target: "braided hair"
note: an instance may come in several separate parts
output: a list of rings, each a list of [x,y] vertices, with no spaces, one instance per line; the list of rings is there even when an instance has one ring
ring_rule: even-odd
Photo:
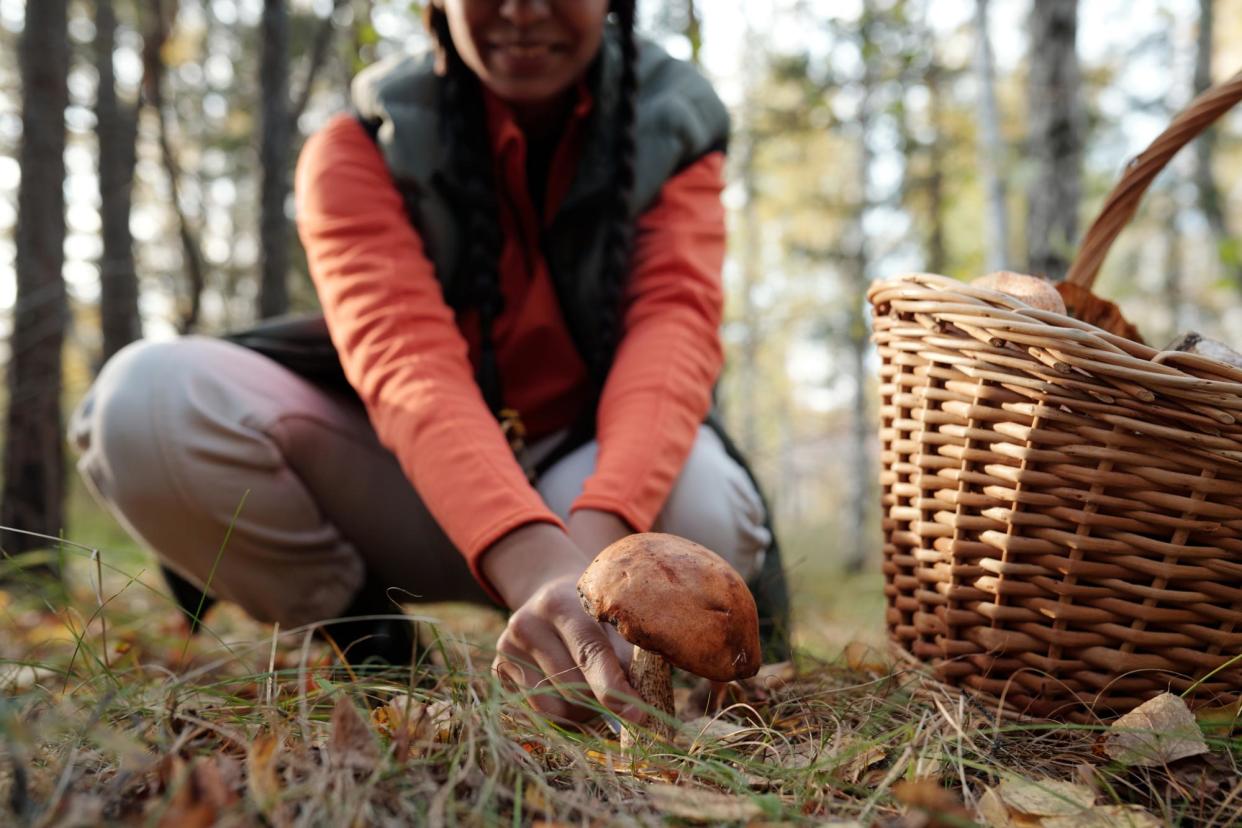
[[[622,70],[616,114],[618,135],[614,195],[610,210],[609,223],[605,254],[601,316],[596,351],[591,357],[589,367],[598,391],[606,379],[620,336],[623,291],[630,267],[632,232],[629,203],[635,179],[635,150],[634,127],[637,86],[637,49],[634,37],[635,10],[636,0],[612,0],[611,7],[618,25],[622,58]]]
[[[432,4],[426,5],[426,24],[435,40],[444,70],[441,103],[442,141],[449,150],[449,163],[455,179],[464,183],[458,198],[467,216],[464,237],[469,239],[460,273],[446,299],[456,312],[472,308],[479,316],[481,356],[477,377],[486,401],[495,414],[503,408],[503,395],[492,335],[493,324],[503,308],[499,276],[499,259],[503,240],[480,80],[462,60],[452,41],[446,13]],[[629,202],[634,182],[635,141],[633,131],[637,82],[637,49],[634,34],[636,0],[609,0],[618,31],[623,62],[616,111],[617,155],[612,200],[608,209],[599,327],[594,353],[584,354],[597,397],[608,374],[619,338],[624,287],[629,272],[632,231]]]
[[[503,398],[491,327],[503,308],[498,266],[503,239],[499,221],[498,207],[483,99],[478,78],[468,68],[453,45],[447,17],[443,10],[430,4],[426,7],[427,23],[441,53],[445,70],[441,95],[442,142],[449,150],[449,163],[456,179],[464,184],[456,196],[467,217],[464,236],[470,240],[460,273],[446,299],[455,312],[473,308],[479,316],[481,357],[477,377],[486,401],[494,413],[503,409]]]

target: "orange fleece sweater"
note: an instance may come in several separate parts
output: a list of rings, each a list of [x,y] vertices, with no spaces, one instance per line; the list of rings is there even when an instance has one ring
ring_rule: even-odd
[[[530,522],[560,523],[523,475],[474,381],[480,342],[473,312],[456,316],[444,300],[434,270],[375,144],[354,118],[336,116],[305,144],[296,173],[297,224],[326,320],[347,377],[364,402],[382,443],[395,454],[412,484],[484,586],[491,590],[478,568],[482,552],[507,533]],[[611,511],[638,532],[650,529],[687,457],[710,404],[711,390],[721,368],[722,265],[725,247],[725,220],[721,202],[723,154],[708,154],[672,177],[636,224],[631,272],[623,298],[622,338],[597,411],[598,463],[573,508]],[[505,106],[489,98],[488,117],[504,237],[499,270],[504,306],[493,333],[507,406],[518,409],[533,440],[569,426],[589,394],[587,371],[573,344],[538,244],[539,213],[532,205],[525,179],[525,138]],[[552,160],[543,215],[551,217],[572,180],[590,101],[576,107]]]

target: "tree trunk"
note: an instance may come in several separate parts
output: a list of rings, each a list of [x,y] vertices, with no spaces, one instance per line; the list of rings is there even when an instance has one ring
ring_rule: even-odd
[[[740,159],[740,174],[744,202],[741,213],[740,241],[741,245],[741,269],[740,312],[742,327],[742,339],[740,353],[739,395],[737,401],[737,414],[740,424],[739,436],[742,449],[747,456],[754,456],[759,446],[758,409],[760,326],[762,322],[756,307],[755,294],[762,279],[760,270],[761,240],[758,214],[753,124],[748,124],[744,133],[743,147]]]
[[[191,223],[181,202],[180,191],[181,169],[173,150],[169,127],[169,118],[164,103],[164,67],[162,50],[176,15],[176,0],[149,0],[147,6],[148,23],[144,37],[143,52],[144,71],[143,86],[145,99],[157,117],[157,134],[161,157],[170,188],[170,204],[178,220],[178,234],[182,249],[183,263],[189,284],[187,301],[179,315],[178,330],[182,335],[192,332],[198,325],[206,282],[206,267],[197,232]]]
[[[1231,239],[1220,193],[1213,170],[1218,132],[1217,127],[1208,127],[1194,142],[1196,161],[1194,174],[1199,206],[1207,223],[1213,244],[1228,275],[1238,288],[1242,288],[1242,251]],[[1201,93],[1212,85],[1212,68],[1214,21],[1213,0],[1199,0],[1199,25],[1194,76],[1194,93]]]
[[[979,150],[980,168],[985,194],[986,268],[989,272],[1007,269],[1009,265],[1008,246],[1009,233],[1006,189],[1002,171],[1004,163],[1004,147],[1001,135],[999,110],[995,90],[995,69],[991,44],[988,11],[988,0],[976,0],[976,35],[978,42],[976,53],[976,69],[979,92]]]
[[[697,12],[695,0],[685,0],[685,23],[684,34],[688,41],[691,49],[691,60],[695,65],[699,65],[701,60],[702,38],[702,32],[701,23]]]
[[[352,7],[352,22],[347,40],[346,53],[340,62],[342,69],[342,89],[346,101],[350,100],[350,93],[354,76],[367,61],[365,33],[371,25],[374,0],[350,0]]]
[[[288,172],[290,149],[288,47],[288,18],[285,0],[265,0],[262,24],[261,97],[261,138],[260,163],[262,179],[260,217],[261,277],[258,314],[263,319],[287,312],[289,304],[287,280],[289,265],[289,224],[285,211],[285,203],[289,193]]]
[[[1180,212],[1174,189],[1171,187],[1166,199],[1163,236],[1165,241],[1163,270],[1164,282],[1164,301],[1169,314],[1169,326],[1166,332],[1165,341],[1171,341],[1187,329],[1184,284],[1182,261],[1182,238],[1177,219]]]
[[[756,307],[756,292],[762,280],[761,266],[762,240],[758,209],[757,164],[756,151],[759,139],[756,120],[759,108],[756,101],[763,75],[755,30],[748,26],[746,30],[747,41],[757,46],[744,57],[744,70],[748,80],[743,99],[738,134],[740,149],[737,173],[741,184],[743,201],[738,232],[741,283],[739,297],[742,338],[740,346],[735,416],[739,427],[738,438],[743,454],[753,458],[759,450],[759,432],[758,389],[761,383],[759,375],[759,357],[762,321]],[[693,14],[693,2],[688,1],[688,14]]]
[[[39,0],[28,5],[19,51],[22,86],[23,129],[19,157],[21,173],[16,240],[17,297],[14,311],[8,375],[9,405],[6,428],[3,494],[0,504],[0,526],[58,537],[62,529],[65,480],[60,404],[62,381],[61,352],[69,317],[63,276],[65,227],[64,193],[68,59],[67,0]],[[46,540],[5,532],[0,539],[4,553],[12,554],[47,545]]]
[[[1081,177],[1083,130],[1080,101],[1080,74],[1076,48],[1077,0],[1042,0],[1032,4],[1030,18],[1030,53],[1028,154],[1034,165],[1028,196],[1028,212],[1026,228],[1029,271],[1059,280],[1064,277],[1077,240]]]
[[[851,376],[854,381],[852,408],[848,487],[849,493],[848,546],[844,553],[847,570],[858,571],[864,567],[871,547],[868,518],[873,490],[871,482],[874,476],[868,448],[871,440],[872,426],[867,398],[869,375],[866,366],[866,356],[870,341],[864,304],[868,284],[870,257],[864,225],[865,218],[872,205],[870,193],[870,173],[874,154],[870,144],[874,118],[873,99],[877,81],[873,62],[864,63],[856,121],[857,135],[856,185],[858,192],[858,207],[851,230],[852,246],[846,265],[848,280],[849,318],[847,334]],[[868,55],[873,47],[874,10],[871,3],[865,1],[859,27],[859,50]]]
[[[138,302],[138,285],[130,230],[131,196],[136,157],[137,109],[119,102],[116,92],[112,65],[116,22],[112,0],[96,0],[96,22],[95,59],[98,76],[97,99],[96,104],[103,254],[100,263],[100,311],[103,346],[101,364],[126,345],[142,336]]]
[[[943,112],[942,70],[935,56],[929,55],[924,81],[929,97],[929,118],[931,125],[931,137],[927,147],[928,170],[925,184],[928,202],[928,227],[926,241],[928,270],[941,275],[948,269],[948,257],[946,243],[944,182],[945,150]]]
[[[333,5],[327,16],[321,22],[316,31],[305,74],[300,89],[292,98],[292,104],[287,114],[289,132],[294,136],[298,135],[297,123],[304,111],[314,90],[315,81],[328,56],[335,28],[334,18],[337,10],[345,4],[346,0],[334,0]]]

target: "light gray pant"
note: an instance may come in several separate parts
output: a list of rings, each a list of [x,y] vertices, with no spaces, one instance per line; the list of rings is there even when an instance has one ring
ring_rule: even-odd
[[[410,601],[467,601],[491,603],[400,469],[397,459],[380,443],[359,401],[322,389],[261,355],[222,340],[190,336],[173,342],[136,342],[110,360],[71,418],[68,439],[82,452],[78,467],[92,491],[130,533],[150,547],[166,565],[201,587],[219,558],[209,589],[214,596],[238,603],[255,618],[289,627],[335,617],[350,604],[368,572],[385,586],[405,591]],[[742,468],[728,457],[717,435],[704,426],[653,530],[683,535],[718,552],[748,579],[758,572],[770,539],[760,498]],[[594,467],[597,447],[593,441],[562,459],[540,479],[537,490],[552,511],[564,519]],[[531,449],[546,451],[556,441],[551,437]]]

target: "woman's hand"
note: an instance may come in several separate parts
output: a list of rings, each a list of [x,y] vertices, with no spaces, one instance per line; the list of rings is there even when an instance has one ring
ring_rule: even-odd
[[[550,717],[568,720],[585,720],[595,712],[574,702],[593,698],[617,715],[636,723],[642,720],[643,712],[625,700],[638,697],[623,671],[620,653],[628,660],[628,647],[582,610],[576,587],[577,580],[592,558],[565,533],[551,524],[533,524],[516,529],[487,551],[482,562],[483,573],[514,611],[497,644],[497,655],[491,666],[502,680],[532,691],[528,700],[535,709]]]
[[[612,640],[603,627],[582,609],[576,587],[577,576],[568,576],[549,582],[514,613],[497,643],[497,656],[492,667],[503,680],[534,691],[527,698],[536,710],[554,719],[581,721],[592,717],[596,711],[583,705],[592,698],[619,717],[640,723],[644,714],[627,700],[637,699],[637,693],[629,683]]]

